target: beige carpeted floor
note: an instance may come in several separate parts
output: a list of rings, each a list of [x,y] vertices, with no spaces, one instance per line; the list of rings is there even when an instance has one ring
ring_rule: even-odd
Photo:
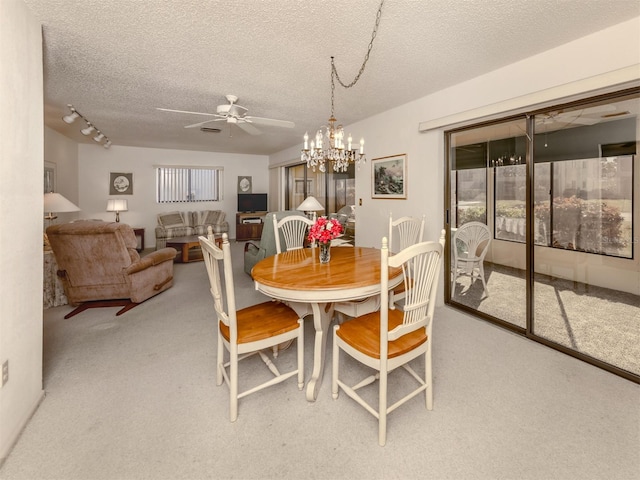
[[[415,398],[389,416],[387,446],[377,446],[377,421],[344,394],[333,401],[329,386],[331,372],[327,369],[317,402],[309,404],[293,379],[240,400],[238,421],[228,422],[228,391],[214,382],[215,332],[211,300],[203,263],[175,265],[175,287],[117,318],[114,309],[92,309],[66,321],[62,318],[71,308],[65,305],[44,311],[44,385],[46,396],[0,471],[1,480],[186,479],[458,479],[637,479],[640,471],[640,386],[573,358],[449,308],[438,308],[434,326],[434,411],[426,411],[423,397]],[[242,244],[234,244],[237,300],[241,308],[262,299],[241,269]],[[266,374],[264,365],[255,358],[240,366],[242,383],[247,384]],[[313,327],[306,321],[306,378],[311,372]],[[392,397],[409,381],[401,371],[390,380]],[[344,359],[342,368],[355,378],[364,373],[363,368]],[[295,349],[284,350],[277,361],[290,365],[294,361]]]

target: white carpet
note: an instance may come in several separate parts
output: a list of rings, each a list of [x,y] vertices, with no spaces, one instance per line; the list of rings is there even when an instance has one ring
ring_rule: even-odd
[[[240,400],[238,422],[228,421],[228,392],[225,386],[216,387],[214,378],[215,334],[211,299],[203,263],[175,265],[175,287],[117,318],[114,309],[92,309],[68,320],[62,318],[72,307],[64,306],[45,310],[44,341],[44,385],[47,395],[0,471],[1,479],[324,479],[637,479],[640,471],[640,386],[621,378],[449,308],[438,308],[434,328],[434,411],[426,411],[422,395],[389,415],[387,446],[377,446],[377,421],[343,393],[335,402],[330,395],[330,372],[328,368],[316,403],[308,403],[293,379]],[[242,273],[242,243],[233,245],[239,308],[264,299],[253,288],[249,277]],[[241,365],[240,376],[246,383],[268,374],[260,361],[252,358]],[[313,325],[306,321],[306,379],[311,375]],[[295,349],[283,351],[278,361],[293,364]],[[390,383],[392,391],[405,385],[402,371]],[[342,363],[356,375],[362,370],[353,363]]]

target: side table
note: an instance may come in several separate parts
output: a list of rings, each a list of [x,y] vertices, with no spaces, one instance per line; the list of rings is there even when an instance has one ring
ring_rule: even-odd
[[[132,227],[133,230],[136,237],[139,237],[139,245],[140,246],[135,249],[139,252],[141,252],[144,250],[145,246],[145,228],[138,228]]]

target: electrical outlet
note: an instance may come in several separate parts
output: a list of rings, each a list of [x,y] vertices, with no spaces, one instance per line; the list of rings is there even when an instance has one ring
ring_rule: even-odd
[[[2,365],[2,387],[8,382],[9,378],[9,367],[8,360],[6,360]]]

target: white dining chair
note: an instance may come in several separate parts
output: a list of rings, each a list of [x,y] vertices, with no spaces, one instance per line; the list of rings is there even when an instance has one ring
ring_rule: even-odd
[[[216,384],[221,385],[223,381],[228,385],[230,398],[230,421],[235,422],[238,414],[238,399],[286,380],[291,377],[297,375],[299,391],[304,387],[304,322],[290,307],[280,302],[268,301],[236,311],[231,251],[228,236],[224,232],[222,242],[222,249],[217,247],[212,234],[206,237],[200,235],[199,239],[210,284],[210,292],[213,297],[217,323],[217,338]],[[255,354],[259,355],[275,377],[239,393],[238,377],[239,362]],[[282,374],[268,355],[268,350],[279,344],[296,339],[297,353],[297,367]],[[223,299],[223,292],[220,276],[221,263],[224,274],[224,290],[226,294],[226,303]]]
[[[288,251],[304,248],[304,243],[308,233],[308,229],[312,226],[314,222],[306,217],[300,216],[287,216],[279,220],[273,215],[274,233],[277,253],[282,253],[283,250]],[[284,240],[284,245],[281,245],[281,233]],[[315,241],[310,245],[315,247]]]
[[[470,276],[472,284],[476,279],[480,278],[482,282],[484,295],[488,297],[488,292],[484,270],[484,259],[488,250],[491,239],[491,233],[489,228],[486,224],[479,222],[468,222],[459,227],[453,234],[452,243],[453,254],[454,256],[452,269],[453,271],[452,288],[452,292],[455,292],[455,286],[457,278],[461,276]]]
[[[390,252],[394,252],[403,250],[407,247],[423,241],[424,233],[425,215],[420,218],[405,216],[398,218],[394,222],[392,212],[389,218],[388,239]],[[404,297],[404,285],[401,284],[390,291],[390,304],[391,308],[402,308],[401,301]],[[397,244],[394,249],[394,238]]]
[[[402,250],[409,246],[423,241],[425,220],[425,214],[420,218],[406,216],[393,220],[392,212],[389,217],[388,237],[389,249],[391,253]]]
[[[432,333],[434,310],[444,247],[444,230],[438,242],[423,242],[410,246],[394,255],[389,255],[387,239],[383,238],[381,254],[381,291],[388,290],[390,268],[402,268],[406,292],[404,310],[390,309],[389,296],[382,294],[380,311],[354,318],[334,327],[332,367],[332,397],[337,400],[340,388],[378,420],[378,443],[383,447],[386,442],[387,415],[416,395],[425,392],[426,409],[433,410],[432,361]],[[388,375],[402,366],[419,385],[389,406],[388,397]],[[376,372],[354,385],[348,385],[340,376],[340,352],[344,352],[357,361],[372,369]],[[360,395],[358,390],[372,384],[378,380],[378,404],[376,409],[366,400],[368,394]],[[424,358],[424,378],[420,377],[408,363],[419,357]],[[403,395],[395,387],[394,396]],[[406,275],[410,270],[411,278]]]

